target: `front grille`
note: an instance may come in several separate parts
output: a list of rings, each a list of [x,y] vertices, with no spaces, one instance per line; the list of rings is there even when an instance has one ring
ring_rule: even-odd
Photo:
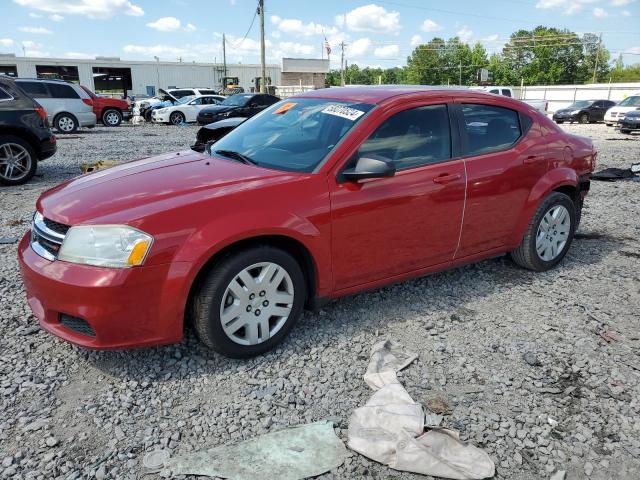
[[[66,234],[70,227],[66,225],[44,218],[39,212],[36,212],[33,218],[31,232],[31,247],[37,254],[48,260],[52,261],[56,259]]]
[[[83,319],[65,314],[60,314],[60,322],[64,327],[82,335],[92,337],[96,336],[95,332],[88,322]]]

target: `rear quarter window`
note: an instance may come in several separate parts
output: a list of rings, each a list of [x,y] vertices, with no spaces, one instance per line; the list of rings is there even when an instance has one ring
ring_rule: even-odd
[[[51,93],[51,98],[62,99],[79,99],[80,97],[78,93],[69,85],[64,84],[50,83],[48,87]]]
[[[1,87],[0,88],[0,101],[4,101],[11,100],[13,97]]]

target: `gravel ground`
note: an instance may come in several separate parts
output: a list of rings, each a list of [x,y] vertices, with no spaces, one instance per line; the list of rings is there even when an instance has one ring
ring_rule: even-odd
[[[460,431],[462,437],[485,449],[496,462],[496,479],[546,479],[562,469],[569,479],[640,479],[640,333],[638,329],[640,258],[637,239],[640,234],[640,182],[593,182],[578,238],[560,267],[542,274],[522,270],[503,257],[336,301],[315,314],[306,312],[292,334],[276,351],[249,361],[233,361],[205,351],[190,332],[180,345],[125,352],[91,352],[67,344],[42,331],[27,307],[16,261],[16,244],[0,245],[0,479],[141,478],[143,454],[158,448],[168,448],[173,455],[246,439],[281,427],[328,418],[338,425],[336,431],[345,441],[348,415],[367,400],[371,392],[362,379],[371,346],[382,338],[395,339],[419,354],[419,360],[401,373],[400,379],[414,399],[447,410],[444,424]],[[145,126],[99,128],[60,138],[58,154],[41,164],[36,178],[26,186],[0,189],[0,237],[19,237],[27,229],[37,197],[44,190],[78,173],[84,161],[122,160],[184,148],[195,138],[196,127]],[[627,167],[640,159],[640,136],[626,137],[602,125],[566,125],[568,131],[592,137],[600,151],[599,166]],[[343,466],[321,478],[426,478],[392,470],[353,453]]]

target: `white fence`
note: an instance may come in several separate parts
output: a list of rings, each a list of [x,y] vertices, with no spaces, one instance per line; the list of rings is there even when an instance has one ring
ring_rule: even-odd
[[[281,98],[286,98],[297,94],[315,89],[314,85],[296,85],[292,86],[276,86],[275,89],[276,90],[275,95]]]
[[[640,94],[640,83],[615,83],[611,84],[564,85],[550,86],[526,86],[522,88],[513,88],[522,100],[537,100],[542,99],[548,101],[548,111],[552,112],[565,107],[578,100],[597,100],[606,99],[618,102],[631,95]]]

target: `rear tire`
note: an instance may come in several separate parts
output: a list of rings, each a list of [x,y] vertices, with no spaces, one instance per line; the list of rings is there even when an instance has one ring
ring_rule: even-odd
[[[535,271],[546,271],[558,264],[565,256],[572,242],[577,224],[576,206],[570,197],[560,192],[551,192],[541,203],[533,216],[520,245],[510,255],[514,262],[523,267]]]
[[[631,132],[631,130],[623,129],[621,129],[620,132],[624,134],[630,134]]]
[[[115,109],[108,109],[103,112],[102,117],[102,121],[103,125],[110,127],[116,127],[120,125],[122,121],[122,116],[121,112]]]
[[[36,153],[32,146],[22,138],[11,135],[0,135],[0,184],[10,186],[20,185],[29,181],[35,175],[37,168],[37,158]]]
[[[563,121],[558,121],[557,119],[556,123],[558,124],[562,124],[565,122]]]
[[[223,355],[233,358],[245,358],[255,356],[270,350],[286,336],[300,317],[306,298],[306,284],[303,272],[296,260],[288,252],[269,246],[258,246],[227,255],[215,264],[199,286],[192,299],[190,307],[191,320],[199,338],[206,346]]]
[[[78,122],[76,118],[72,114],[66,113],[60,113],[55,117],[54,121],[54,125],[57,131],[62,134],[68,134],[75,133],[78,128]]]

